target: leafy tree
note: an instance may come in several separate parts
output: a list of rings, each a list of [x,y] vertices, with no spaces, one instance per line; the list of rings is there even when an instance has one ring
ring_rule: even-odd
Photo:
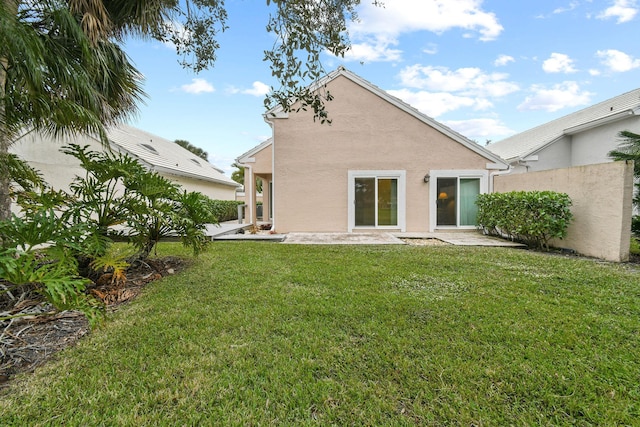
[[[613,150],[608,153],[609,157],[615,160],[634,160],[634,176],[637,181],[635,185],[637,190],[634,200],[636,207],[640,208],[640,135],[629,131],[621,131],[618,136],[623,139],[616,150]]]
[[[147,37],[173,42],[183,65],[197,72],[212,66],[215,62],[219,34],[226,29],[227,10],[222,0],[42,0],[36,1],[0,0],[0,165],[18,131],[29,128],[54,132],[90,132],[104,135],[103,125],[119,122],[135,111],[137,102],[143,94],[140,88],[140,76],[118,45],[126,36]],[[264,54],[279,85],[265,100],[265,106],[282,105],[288,112],[292,107],[291,101],[297,99],[299,108],[313,108],[314,116],[324,122],[328,117],[323,104],[332,97],[328,92],[310,90],[307,86],[325,74],[319,57],[324,50],[341,57],[350,46],[346,31],[347,21],[356,19],[355,9],[361,0],[265,0],[272,10],[265,30],[274,34],[274,43]],[[0,220],[9,216],[9,178],[7,172],[0,169]]]
[[[193,145],[189,142],[185,140],[179,140],[181,139],[173,141],[177,144],[191,152],[197,156],[207,161],[208,161],[208,153],[202,149],[198,147]]]

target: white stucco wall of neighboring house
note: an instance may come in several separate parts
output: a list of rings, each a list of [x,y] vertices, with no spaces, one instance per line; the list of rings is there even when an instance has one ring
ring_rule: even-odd
[[[569,167],[571,164],[571,153],[572,145],[570,136],[565,136],[543,148],[539,151],[523,161],[514,164],[513,173],[521,173]]]
[[[41,172],[47,183],[55,190],[63,190],[68,191],[69,185],[76,175],[84,175],[84,169],[81,168],[79,161],[74,157],[63,153],[59,150],[67,144],[72,142],[81,146],[87,145],[94,151],[102,150],[101,144],[93,138],[82,136],[72,138],[47,138],[44,142],[40,135],[36,133],[30,133],[17,140],[9,149],[10,152],[17,155],[23,160],[27,161],[30,166]]]
[[[221,185],[200,179],[196,179],[170,174],[161,173],[164,177],[179,185],[184,189],[188,191],[194,191],[199,192],[213,199],[222,200],[235,200],[235,188],[227,185]]]
[[[62,153],[60,149],[67,144],[72,143],[82,146],[88,145],[92,151],[100,151],[105,149],[99,141],[89,136],[62,137],[57,139],[33,132],[26,135],[18,140],[10,147],[9,151],[17,155],[42,174],[45,180],[53,189],[69,191],[69,185],[76,176],[84,176],[85,172],[80,163],[75,157]],[[163,176],[180,185],[187,191],[198,191],[212,198],[223,200],[235,200],[235,187],[194,178],[159,172]],[[16,212],[17,206],[12,206],[12,210]]]
[[[572,135],[571,166],[580,166],[584,165],[602,163],[612,161],[607,154],[612,150],[616,149],[622,141],[618,135],[620,131],[630,131],[636,133],[640,133],[640,117],[636,116],[632,116],[626,119],[606,124]]]

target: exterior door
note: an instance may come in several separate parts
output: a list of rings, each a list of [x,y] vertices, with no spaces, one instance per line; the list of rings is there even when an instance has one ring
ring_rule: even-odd
[[[483,171],[474,172],[470,171],[436,171],[431,174],[435,181],[430,187],[431,199],[436,210],[431,214],[431,230],[438,228],[474,228],[477,224],[477,210],[476,199],[479,194],[486,192],[487,173]]]
[[[350,200],[349,219],[349,232],[358,227],[365,228],[383,228],[404,229],[404,171],[349,171],[349,196]]]

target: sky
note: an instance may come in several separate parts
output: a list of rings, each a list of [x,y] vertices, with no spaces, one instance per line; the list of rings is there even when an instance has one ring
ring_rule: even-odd
[[[352,48],[343,59],[324,53],[322,60],[327,73],[342,66],[483,146],[610,98],[640,87],[640,0],[383,0],[384,7],[374,7],[369,0],[362,0],[358,10],[359,21],[348,26]],[[263,0],[226,0],[229,27],[219,38],[220,47],[214,67],[198,74],[180,67],[179,58],[171,46],[156,41],[128,40],[124,48],[145,78],[144,89],[148,96],[131,125],[170,140],[183,139],[209,152],[209,161],[230,174],[234,159],[271,136],[271,129],[263,120],[265,94],[275,82],[262,53],[273,45],[273,37],[265,29],[271,9]]]

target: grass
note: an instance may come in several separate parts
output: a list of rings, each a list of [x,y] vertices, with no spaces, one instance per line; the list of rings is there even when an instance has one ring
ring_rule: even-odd
[[[187,271],[150,285],[140,298],[117,311],[104,326],[36,372],[21,378],[0,397],[0,425],[36,425],[461,425],[635,425],[640,418],[640,273],[627,266],[506,249],[486,248],[387,246],[304,246],[244,243],[216,243]],[[170,254],[181,253],[177,244],[160,248]]]

